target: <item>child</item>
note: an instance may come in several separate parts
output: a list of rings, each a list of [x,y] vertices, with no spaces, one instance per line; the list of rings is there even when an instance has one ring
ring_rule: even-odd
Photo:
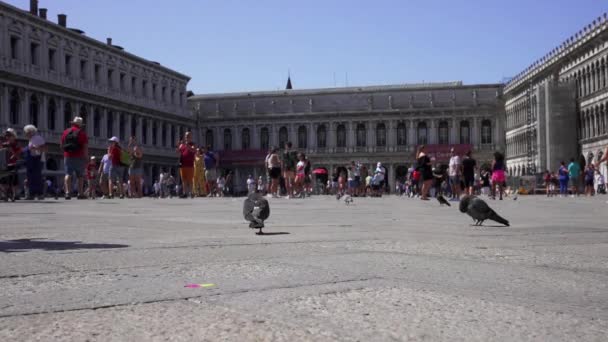
[[[92,155],[89,162],[86,167],[86,176],[88,184],[88,195],[90,199],[95,199],[96,197],[96,190],[97,170],[96,157]]]

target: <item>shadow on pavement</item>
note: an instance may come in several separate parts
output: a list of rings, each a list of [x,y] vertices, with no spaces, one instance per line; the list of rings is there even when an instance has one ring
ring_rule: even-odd
[[[129,245],[117,244],[106,244],[82,243],[79,241],[47,241],[39,239],[18,239],[14,240],[6,240],[0,241],[0,252],[11,253],[37,249],[41,250],[50,251],[74,250],[83,249],[103,249],[122,248],[129,247]]]
[[[261,234],[255,234],[261,236],[265,236],[282,235],[287,235],[291,233],[287,232],[271,232],[269,233],[265,232]]]

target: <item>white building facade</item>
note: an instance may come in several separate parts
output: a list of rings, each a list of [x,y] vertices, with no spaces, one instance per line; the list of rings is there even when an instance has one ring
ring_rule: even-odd
[[[46,18],[46,9],[38,9],[37,1],[31,1],[30,11],[24,11],[0,1],[0,129],[15,128],[19,133],[25,124],[35,124],[50,145],[46,168],[59,174],[63,167],[62,154],[58,145],[61,134],[74,116],[83,116],[89,138],[91,154],[99,157],[105,153],[108,138],[115,135],[123,142],[135,135],[144,148],[144,158],[147,183],[158,174],[159,168],[176,168],[177,161],[174,146],[179,136],[185,131],[194,127],[194,120],[187,108],[186,89],[189,77],[153,62],[126,52],[109,39],[105,43],[89,38],[80,30],[67,27],[67,16],[59,14],[57,25]]]
[[[461,152],[471,148],[480,162],[489,161],[495,150],[504,150],[504,104],[502,100],[502,85],[464,85],[460,82],[368,87],[359,87],[200,95],[188,98],[190,108],[197,117],[200,130],[199,141],[210,145],[219,152],[222,169],[235,171],[235,190],[243,190],[247,175],[265,175],[264,157],[271,146],[283,147],[285,142],[291,141],[295,149],[307,153],[315,169],[321,167],[331,171],[352,161],[358,161],[370,167],[381,161],[387,169],[390,188],[394,190],[395,178],[403,176],[409,166],[414,164],[416,146],[424,145],[438,154],[438,162],[445,162],[446,152],[453,146],[459,147]]]

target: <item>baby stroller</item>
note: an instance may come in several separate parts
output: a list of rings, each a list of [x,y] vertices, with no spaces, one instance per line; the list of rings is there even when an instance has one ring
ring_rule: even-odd
[[[14,202],[17,195],[14,191],[13,185],[17,183],[18,177],[17,171],[19,167],[22,163],[18,162],[15,164],[8,164],[8,150],[4,148],[0,148],[0,196],[5,202],[9,201]]]

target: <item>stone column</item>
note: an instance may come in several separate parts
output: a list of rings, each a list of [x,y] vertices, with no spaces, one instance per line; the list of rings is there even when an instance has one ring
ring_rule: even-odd
[[[93,105],[84,105],[87,107],[85,107],[87,111],[87,119],[86,117],[85,122],[87,133],[89,137],[89,138],[94,137],[94,114],[95,116]]]
[[[369,152],[374,151],[374,147],[376,146],[375,135],[375,129],[378,123],[377,121],[371,121],[367,123],[366,128],[366,148]]]
[[[435,119],[432,119],[428,121],[430,122],[428,133],[427,132],[428,140],[429,144],[436,144],[438,140],[437,137],[437,123]]]
[[[152,120],[148,119],[147,122],[147,145],[149,146],[153,146],[152,135],[153,129]]]
[[[38,129],[43,132],[48,131],[48,103],[49,97],[45,94],[41,94],[39,101],[40,101],[40,107]],[[0,123],[2,122],[0,119]]]
[[[108,112],[107,108],[102,108],[101,111],[101,123],[100,136],[103,138],[108,138],[107,120],[108,116]]]
[[[160,121],[158,122],[157,123],[157,129],[156,136],[157,134],[156,146],[159,147],[164,147],[162,143],[162,124],[164,124]],[[202,145],[204,144],[204,141],[202,140],[198,142]],[[202,139],[204,139],[203,137]]]
[[[113,111],[113,116],[114,114],[113,121],[113,135],[118,136],[121,141],[122,145],[123,144],[128,141],[123,137],[121,137],[120,126],[120,118],[121,112],[117,111]]]
[[[480,144],[479,133],[479,118],[475,117],[473,119],[473,124],[471,138],[471,142],[475,149],[478,149]]]
[[[127,137],[124,138],[130,138],[132,130],[132,117],[133,115],[129,113],[123,113],[123,115],[125,115],[126,119],[125,117],[126,123],[125,128],[127,132]]]
[[[255,150],[257,150],[261,149],[260,138],[259,139],[260,135],[261,126],[259,125],[254,124],[252,127],[251,138],[251,148]],[[256,182],[257,180],[257,176],[255,176],[256,178]],[[255,173],[255,168],[254,171]]]
[[[232,141],[234,142],[233,146],[233,150],[242,150],[242,133],[243,127],[241,126],[232,126],[231,129],[233,133],[232,136]]]
[[[0,84],[0,125],[8,125],[9,121],[9,87],[4,84]]]
[[[336,127],[337,127],[335,122],[330,122],[327,126],[327,132],[326,145],[329,150],[331,153],[336,146]]]
[[[346,146],[349,151],[353,151],[354,150],[356,146],[355,131],[355,127],[356,127],[353,121],[349,121],[346,126],[347,132],[347,142]]]
[[[57,131],[63,131],[68,127],[64,127],[64,123],[65,121],[64,117],[65,115],[64,110],[65,100],[62,98],[58,98],[56,104],[57,105],[56,109],[57,111],[55,116],[56,124],[55,124]]]
[[[315,149],[316,145],[316,138],[315,140],[316,134],[315,130],[315,126],[312,122],[307,125],[308,134],[307,148],[309,151],[313,151]]]
[[[141,116],[137,116],[136,119],[136,139],[139,144],[143,144],[143,119]]]
[[[389,151],[395,151],[396,141],[396,122],[393,120],[389,120],[387,124],[387,139],[386,143],[388,152]]]
[[[408,144],[413,150],[417,144],[417,131],[416,133],[417,127],[416,128],[417,122],[418,121],[411,119],[408,122],[408,132],[407,136]]]
[[[450,136],[449,138],[450,144],[457,144],[459,141],[458,137],[458,135],[459,137],[457,128],[458,126],[457,120],[454,116],[451,121],[450,130]]]

